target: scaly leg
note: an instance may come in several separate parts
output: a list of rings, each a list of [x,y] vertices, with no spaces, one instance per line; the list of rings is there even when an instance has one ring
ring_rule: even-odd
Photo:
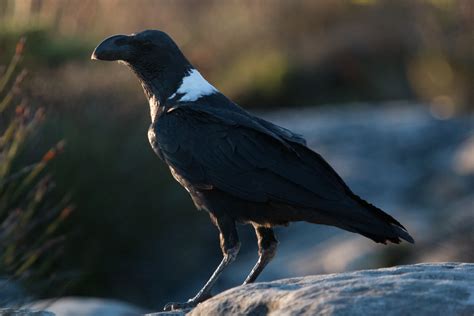
[[[240,245],[234,221],[228,218],[212,218],[220,232],[220,243],[223,254],[223,258],[222,260],[210,278],[199,292],[194,297],[183,303],[169,303],[165,305],[164,310],[169,311],[183,309],[193,308],[199,303],[210,297],[210,292],[215,283],[225,268],[235,260],[240,249]]]
[[[248,284],[254,282],[265,267],[273,258],[275,256],[278,243],[272,229],[266,227],[254,225],[254,226],[258,240],[259,254],[259,258],[257,262],[246,279],[243,284]]]

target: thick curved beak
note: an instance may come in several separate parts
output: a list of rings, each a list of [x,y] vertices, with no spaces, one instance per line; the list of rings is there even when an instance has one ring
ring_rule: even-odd
[[[110,61],[121,60],[125,60],[129,58],[131,54],[131,49],[130,42],[132,36],[122,35],[115,35],[108,38],[103,41],[96,47],[91,56],[91,60],[101,60]]]

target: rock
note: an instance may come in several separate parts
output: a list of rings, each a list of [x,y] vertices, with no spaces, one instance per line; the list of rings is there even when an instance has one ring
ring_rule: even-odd
[[[427,263],[372,270],[286,279],[237,287],[220,294],[205,302],[200,304],[187,315],[255,315],[365,315],[474,315],[474,264],[466,263],[443,263],[431,264]]]
[[[24,303],[29,301],[30,299],[23,289],[19,284],[19,283],[6,276],[0,278],[0,306],[4,309],[0,309],[3,313],[7,307],[23,306]]]
[[[53,313],[45,311],[34,311],[29,309],[25,309],[21,308],[22,309],[10,308],[0,308],[0,315],[3,316],[55,316]]]
[[[183,310],[180,310],[176,311],[167,311],[152,313],[146,314],[143,316],[184,316],[190,311]]]
[[[44,309],[53,313],[57,316],[135,316],[144,314],[145,310],[127,303],[109,299],[74,297],[63,297],[65,298],[38,301],[31,305],[38,309]],[[41,313],[37,316],[43,316]]]

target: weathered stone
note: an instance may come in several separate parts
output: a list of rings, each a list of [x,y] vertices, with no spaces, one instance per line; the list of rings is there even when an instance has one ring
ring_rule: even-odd
[[[32,311],[34,310],[19,308],[21,309],[11,308],[1,308],[0,311],[0,315],[3,316],[55,316],[53,313],[45,311]]]
[[[474,315],[474,264],[450,263],[439,263],[435,264],[419,264],[372,270],[286,279],[271,282],[259,283],[233,288],[199,305],[188,315],[255,315],[385,315]]]
[[[188,311],[180,310],[176,311],[167,311],[152,313],[146,314],[143,316],[185,316]]]
[[[145,314],[145,310],[130,304],[116,300],[96,298],[78,297],[64,297],[64,298],[48,300],[38,301],[31,305],[38,309],[44,309],[52,312],[58,316],[133,316]]]

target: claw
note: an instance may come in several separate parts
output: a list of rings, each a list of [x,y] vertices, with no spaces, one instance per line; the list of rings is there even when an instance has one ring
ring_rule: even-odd
[[[166,304],[162,310],[166,311],[189,310],[195,307],[200,303],[212,297],[212,293],[208,293],[199,297],[195,297],[190,299],[186,302],[181,303],[177,302],[171,302]]]
[[[183,310],[190,309],[194,308],[197,304],[198,303],[191,299],[186,302],[178,303],[180,302],[171,302],[166,304],[163,310],[166,311],[170,311]]]

